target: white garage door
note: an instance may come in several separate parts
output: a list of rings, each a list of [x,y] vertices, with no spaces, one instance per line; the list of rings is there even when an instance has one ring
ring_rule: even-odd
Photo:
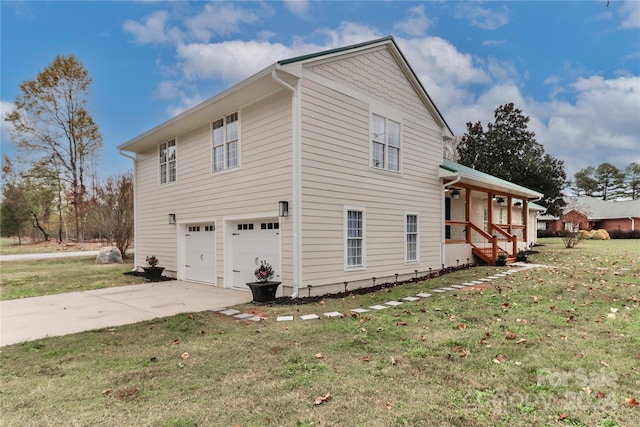
[[[212,224],[194,224],[188,226],[185,235],[185,279],[195,281],[213,284],[216,282],[215,263],[215,226]]]
[[[241,289],[248,289],[246,283],[256,281],[254,273],[259,266],[262,260],[266,260],[273,267],[275,275],[271,280],[276,281],[280,281],[280,261],[279,238],[279,224],[277,219],[270,220],[236,223],[232,234],[233,254],[233,287]]]

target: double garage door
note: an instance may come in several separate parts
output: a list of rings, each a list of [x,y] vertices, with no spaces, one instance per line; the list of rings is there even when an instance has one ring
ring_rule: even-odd
[[[232,272],[232,279],[231,286],[240,289],[248,289],[246,283],[255,281],[254,271],[258,268],[262,260],[267,261],[274,268],[276,275],[272,280],[279,280],[280,274],[279,223],[277,219],[246,221],[230,223],[231,232],[226,235],[232,237],[224,242],[232,247],[224,251],[230,258],[225,261],[225,271]],[[190,224],[185,231],[185,280],[216,284],[216,271],[215,248],[216,234],[214,224]]]

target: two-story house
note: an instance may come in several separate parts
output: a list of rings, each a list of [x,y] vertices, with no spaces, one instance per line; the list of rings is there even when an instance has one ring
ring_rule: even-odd
[[[167,273],[180,279],[244,290],[262,259],[272,264],[285,295],[297,296],[299,290],[310,286],[314,295],[343,289],[346,281],[350,288],[371,284],[373,276],[381,281],[407,277],[471,258],[473,251],[484,246],[488,263],[498,250],[513,253],[531,242],[529,230],[535,234],[535,220],[527,203],[541,194],[443,160],[443,140],[454,136],[394,41],[391,37],[277,62],[214,97],[117,147],[122,152],[134,153],[135,183],[135,237],[136,265],[142,265],[146,256],[156,255]],[[508,206],[498,218],[495,196],[503,197]]]

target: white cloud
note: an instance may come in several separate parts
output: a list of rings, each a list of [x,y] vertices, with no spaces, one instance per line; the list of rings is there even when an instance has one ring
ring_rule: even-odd
[[[234,33],[239,32],[242,24],[252,24],[258,21],[258,17],[253,10],[237,8],[235,4],[229,3],[216,2],[214,3],[206,4],[201,12],[192,17],[187,18],[184,22],[191,37],[195,40],[203,42],[208,42],[213,36],[228,35]]]
[[[283,0],[286,7],[292,14],[302,16],[306,16],[310,8],[310,2],[307,0]]]
[[[169,29],[165,28],[169,17],[169,13],[165,11],[156,11],[145,17],[141,22],[130,20],[126,20],[122,27],[124,31],[133,35],[135,41],[140,44],[159,44],[171,41],[171,35],[176,35],[176,29]]]
[[[622,18],[621,28],[626,29],[635,29],[640,28],[640,3],[636,0],[626,0],[620,9],[619,13]]]
[[[394,28],[397,32],[411,36],[423,36],[431,25],[434,22],[425,15],[425,9],[424,5],[419,5],[408,10],[404,20],[394,24]]]
[[[456,10],[456,17],[459,18],[468,19],[473,26],[489,30],[494,30],[508,23],[509,21],[509,14],[506,6],[502,6],[501,10],[497,8],[495,9],[483,8],[476,3],[460,2]]]

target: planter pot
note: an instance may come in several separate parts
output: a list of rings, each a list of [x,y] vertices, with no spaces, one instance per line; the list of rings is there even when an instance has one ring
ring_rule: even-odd
[[[269,281],[265,282],[251,282],[246,284],[251,290],[253,297],[253,303],[266,303],[273,302],[276,298],[276,292],[281,282]]]
[[[162,275],[163,271],[166,268],[162,267],[156,267],[143,267],[145,275],[145,277],[147,281],[156,282],[161,280]]]

